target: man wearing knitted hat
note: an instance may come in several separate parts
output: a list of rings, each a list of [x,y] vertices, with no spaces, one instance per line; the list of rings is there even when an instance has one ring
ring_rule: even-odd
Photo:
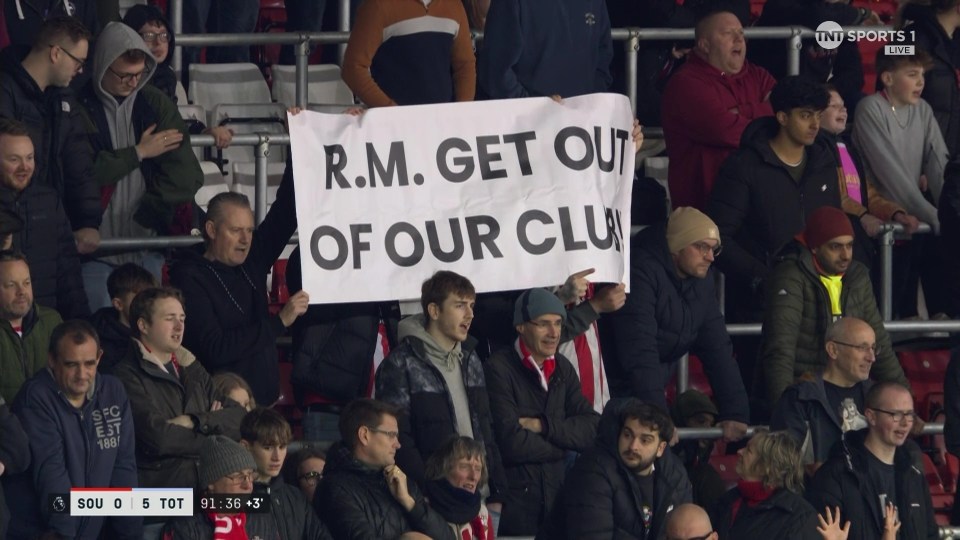
[[[871,373],[873,380],[907,382],[892,346],[876,304],[868,269],[852,257],[854,234],[850,221],[841,209],[830,207],[822,207],[813,211],[808,218],[806,227],[781,254],[781,261],[775,268],[767,284],[763,324],[761,361],[770,405],[774,406],[784,390],[802,375],[818,373],[827,366],[827,355],[824,336],[831,323],[842,317],[856,317],[865,321],[875,332],[877,357]]]
[[[648,227],[632,239],[631,262],[631,291],[623,308],[606,316],[600,325],[602,342],[613,397],[635,397],[667,409],[664,391],[677,362],[685,354],[692,353],[700,357],[719,407],[718,426],[722,428],[727,441],[738,440],[745,434],[749,417],[749,405],[717,298],[711,266],[722,248],[718,228],[709,217],[691,206],[674,209],[666,225]]]
[[[220,434],[204,438],[199,455],[199,490],[206,495],[248,495],[252,493],[257,466],[253,457],[242,445]],[[163,540],[235,540],[259,538],[280,538],[274,517],[269,513],[227,513],[205,512],[198,507],[193,516],[173,519],[164,528]]]
[[[535,288],[522,293],[515,303],[513,322],[519,336],[511,348],[502,350],[491,356],[484,366],[493,422],[493,430],[500,449],[509,489],[504,502],[498,536],[533,536],[544,522],[563,482],[568,452],[582,452],[593,444],[599,417],[582,393],[579,380],[570,362],[557,352],[567,310],[559,298],[545,289]]]

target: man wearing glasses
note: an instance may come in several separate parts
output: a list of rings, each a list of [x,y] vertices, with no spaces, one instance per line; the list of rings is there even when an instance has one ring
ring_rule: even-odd
[[[341,413],[339,424],[342,440],[331,447],[324,471],[324,480],[319,487],[314,502],[314,507],[335,538],[398,538],[402,540],[422,540],[428,537],[434,540],[455,540],[453,529],[448,526],[444,518],[429,507],[416,485],[395,463],[395,454],[400,447],[397,417],[401,413],[395,406],[373,399],[357,399],[346,406]]]
[[[892,526],[900,529],[897,538],[912,540],[937,538],[939,534],[927,482],[921,469],[914,463],[921,450],[909,437],[916,419],[913,398],[906,387],[896,382],[885,382],[874,385],[866,395],[864,415],[869,429],[845,433],[842,444],[836,445],[830,457],[818,471],[808,489],[807,494],[816,509],[838,508],[842,517],[850,523],[848,540],[861,540],[894,537],[885,535],[885,515],[892,512],[897,518]]]
[[[803,446],[805,464],[810,475],[816,471],[829,456],[831,450],[846,432],[859,430],[868,427],[864,413],[866,395],[873,384],[869,379],[871,370],[882,348],[877,345],[874,331],[865,321],[852,317],[844,317],[833,323],[825,333],[826,369],[814,379],[800,382],[790,387],[782,395],[771,419],[771,430],[788,430]]]
[[[32,47],[10,46],[0,54],[0,115],[24,123],[28,128],[35,150],[35,182],[55,189],[62,200],[80,254],[92,253],[98,246],[102,210],[100,206],[99,189],[93,171],[94,153],[85,136],[82,115],[73,93],[63,89],[77,84],[77,78],[85,72],[91,34],[78,19],[67,17],[52,17],[44,23],[35,34]],[[81,316],[85,314],[73,312],[69,316]],[[89,309],[82,305],[82,311]]]
[[[775,267],[767,286],[763,325],[761,360],[770,404],[774,407],[785,389],[801,376],[819,372],[827,366],[829,355],[824,332],[830,323],[842,317],[858,317],[871,327],[876,337],[876,360],[871,375],[873,380],[907,382],[877,308],[869,271],[863,264],[853,259],[854,232],[848,216],[840,208],[820,207],[810,214],[805,228],[781,254],[782,261]]]
[[[665,226],[652,226],[632,238],[631,267],[631,291],[623,308],[605,316],[600,325],[601,337],[612,398],[635,397],[668,410],[664,392],[676,363],[686,353],[696,354],[702,362],[719,407],[719,425],[728,441],[739,440],[745,434],[749,420],[749,405],[717,298],[711,267],[722,247],[718,227],[711,219],[695,208],[683,207],[675,209]]]
[[[203,174],[190,144],[188,131],[175,104],[160,90],[147,84],[157,64],[141,35],[123,23],[109,23],[99,37],[92,56],[91,79],[80,96],[86,118],[88,138],[96,153],[94,172],[101,185],[101,198],[105,207],[100,228],[101,235],[108,238],[122,238],[190,234],[194,196],[203,183]],[[100,257],[83,264],[84,285],[91,309],[96,310],[110,305],[110,296],[106,288],[106,281],[113,268],[123,263],[135,263],[149,270],[160,281],[164,258],[160,252],[136,251]]]

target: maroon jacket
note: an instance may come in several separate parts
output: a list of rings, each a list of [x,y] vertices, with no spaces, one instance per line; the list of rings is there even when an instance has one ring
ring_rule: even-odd
[[[739,147],[741,134],[753,119],[774,114],[767,98],[776,81],[766,70],[747,61],[739,73],[732,75],[721,72],[695,53],[690,53],[687,61],[668,82],[664,92],[662,112],[662,121],[670,164],[668,182],[673,207],[690,206],[704,210],[720,166],[727,156]],[[733,107],[738,108],[739,114],[729,112]]]

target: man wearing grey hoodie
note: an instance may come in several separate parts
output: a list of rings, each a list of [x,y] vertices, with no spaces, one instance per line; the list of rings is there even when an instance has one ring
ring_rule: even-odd
[[[95,151],[94,176],[99,180],[104,211],[100,232],[103,238],[124,238],[163,235],[188,234],[191,227],[194,196],[203,183],[203,174],[190,145],[188,131],[175,104],[161,91],[147,84],[158,64],[141,37],[135,30],[121,23],[109,23],[98,38],[93,56],[91,80],[80,97],[86,118],[88,136]],[[83,264],[84,284],[92,310],[111,304],[105,281],[115,265],[130,262],[144,266],[159,279],[164,260],[161,253],[142,251],[103,257]]]
[[[506,489],[506,481],[499,452],[492,434],[490,410],[482,366],[476,350],[477,340],[468,335],[473,316],[476,293],[473,284],[466,278],[450,271],[439,271],[423,283],[420,297],[424,314],[408,317],[399,323],[400,345],[391,351],[376,372],[376,398],[400,407],[401,414],[398,419],[400,447],[396,454],[396,464],[413,480],[422,486],[424,481],[424,464],[429,456],[453,435],[467,436],[484,443],[490,476],[488,505],[495,512]]]

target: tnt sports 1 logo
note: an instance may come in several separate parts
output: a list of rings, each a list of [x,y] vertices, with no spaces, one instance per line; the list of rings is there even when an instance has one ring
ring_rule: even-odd
[[[844,30],[841,25],[833,21],[825,21],[818,26],[815,33],[815,39],[818,45],[826,50],[833,50],[840,46],[845,39],[855,42],[863,41],[884,43],[885,55],[915,55],[915,31],[889,30],[879,29],[875,30],[869,29]]]

